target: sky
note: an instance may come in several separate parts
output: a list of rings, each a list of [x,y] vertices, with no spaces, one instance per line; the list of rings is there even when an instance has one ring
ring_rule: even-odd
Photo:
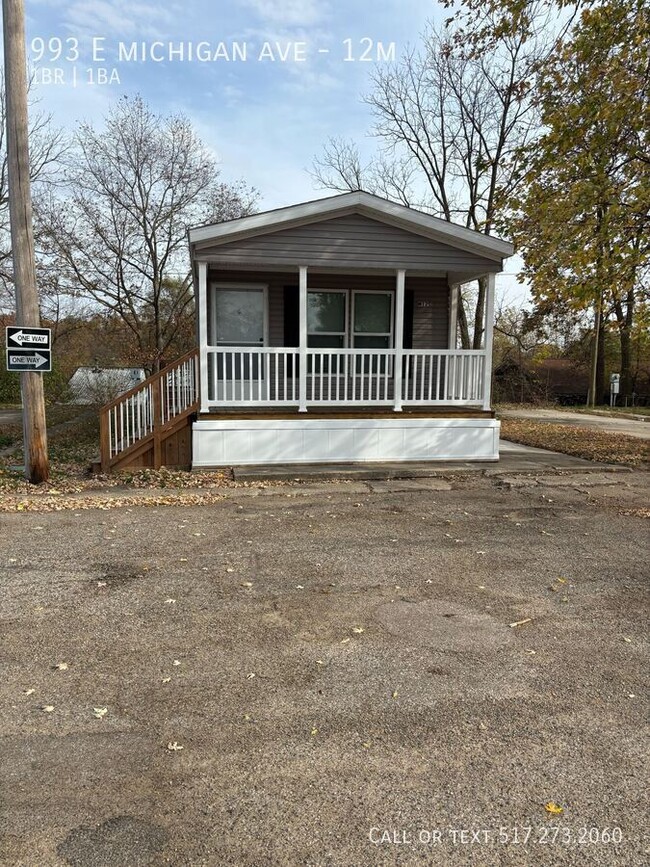
[[[189,116],[202,139],[217,157],[225,180],[244,179],[260,192],[260,211],[332,194],[318,187],[308,171],[330,137],[352,139],[368,154],[373,148],[370,111],[361,97],[371,89],[371,73],[419,42],[429,20],[442,21],[449,14],[434,0],[172,0],[160,4],[145,0],[25,0],[28,52],[36,77],[35,91],[42,109],[51,113],[55,124],[72,131],[82,119],[99,123],[110,103],[123,94],[141,94],[154,109],[163,113],[181,111]],[[522,297],[513,273],[499,278],[502,298]],[[514,259],[506,269],[512,273],[517,265]]]

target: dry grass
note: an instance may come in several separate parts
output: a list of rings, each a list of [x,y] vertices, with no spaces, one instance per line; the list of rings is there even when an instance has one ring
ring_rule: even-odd
[[[506,419],[502,421],[501,435],[505,439],[533,447],[556,451],[594,461],[640,467],[650,464],[650,447],[647,441],[638,438],[598,430],[548,422],[537,422],[525,420]]]

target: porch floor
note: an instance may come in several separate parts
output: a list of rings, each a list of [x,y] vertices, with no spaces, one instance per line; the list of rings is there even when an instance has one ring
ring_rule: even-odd
[[[311,409],[303,414],[292,408],[276,409],[265,407],[244,409],[235,407],[216,408],[207,413],[200,413],[198,417],[199,421],[216,420],[295,420],[342,419],[398,419],[402,417],[439,419],[460,418],[480,418],[487,419],[495,417],[495,411],[474,407],[444,406],[427,406],[405,407],[397,414],[392,407],[378,406],[360,406],[347,408],[337,407],[322,407]]]

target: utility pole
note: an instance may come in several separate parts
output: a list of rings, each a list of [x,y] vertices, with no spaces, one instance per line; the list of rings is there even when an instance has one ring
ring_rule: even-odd
[[[25,33],[24,0],[2,0],[6,102],[8,177],[12,251],[16,302],[16,322],[20,327],[40,327],[40,314],[36,280],[30,181]],[[42,373],[23,371],[20,375],[23,410],[25,477],[35,485],[47,481],[49,474],[45,406]]]
[[[597,378],[599,349],[602,312],[602,307],[603,297],[601,292],[598,298],[595,310],[594,334],[592,352],[590,376],[590,382],[587,399],[587,408],[596,406],[597,400]]]

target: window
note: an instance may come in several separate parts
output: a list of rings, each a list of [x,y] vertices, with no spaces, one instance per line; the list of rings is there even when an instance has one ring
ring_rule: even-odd
[[[392,293],[353,292],[353,299],[354,308],[352,341],[355,348],[370,348],[389,349],[392,344]]]
[[[347,293],[343,291],[308,292],[307,315],[308,346],[316,348],[344,348],[347,344],[346,338],[347,328]]]
[[[307,325],[308,329],[308,346],[316,348],[333,348],[386,349],[391,348],[393,341],[393,292],[379,292],[334,290],[310,291],[308,295]],[[350,307],[352,312],[348,313]]]

